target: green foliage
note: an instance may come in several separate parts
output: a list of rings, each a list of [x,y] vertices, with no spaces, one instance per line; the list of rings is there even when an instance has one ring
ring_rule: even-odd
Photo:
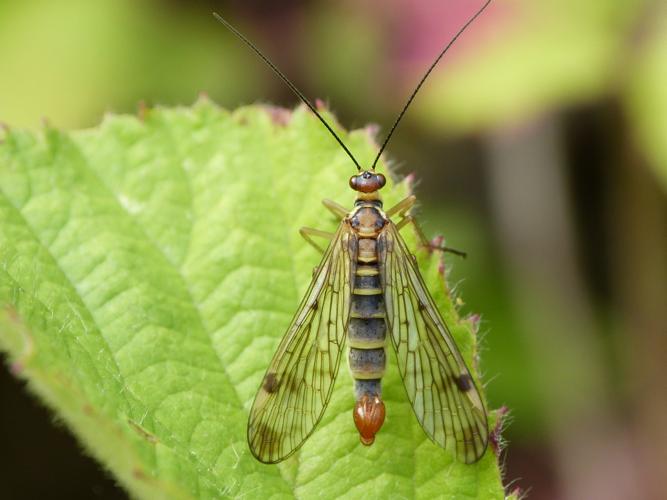
[[[30,389],[57,413],[91,454],[103,463],[133,495],[143,498],[217,498],[226,496],[297,497],[333,497],[503,498],[498,462],[491,447],[479,463],[465,466],[429,441],[416,423],[393,364],[386,379],[387,421],[374,446],[361,447],[351,418],[352,396],[350,375],[342,368],[333,400],[320,426],[298,454],[279,466],[265,466],[252,459],[245,442],[246,415],[256,388],[320,256],[297,235],[300,225],[332,229],[337,223],[319,202],[327,196],[351,207],[354,193],[346,186],[351,163],[308,111],[249,107],[230,113],[202,100],[191,108],[148,110],[143,117],[109,116],[98,128],[68,134],[49,128],[41,134],[7,130],[0,151],[0,343],[16,373],[28,381]],[[418,253],[426,279],[469,363],[475,350],[473,321],[459,319],[444,286],[440,256]],[[369,163],[375,150],[365,130],[343,135],[362,163]],[[405,196],[409,188],[406,182],[385,188],[388,205]]]
[[[235,40],[221,35],[223,29],[213,18],[208,8],[183,6],[167,9],[159,2],[139,2],[132,0],[80,0],[38,1],[4,0],[0,5],[0,56],[3,77],[0,81],[0,121],[15,125],[35,128],[44,115],[60,126],[68,128],[94,124],[104,110],[133,110],[138,100],[148,98],[161,103],[190,101],[203,89],[223,102],[238,102],[255,95],[267,95],[261,90],[264,81],[256,75],[261,67],[247,64],[249,54]]]
[[[645,2],[593,0],[584,3],[574,0],[544,0],[537,2],[522,0],[506,0],[494,3],[467,36],[476,30],[480,33],[476,47],[455,60],[455,53],[463,48],[455,46],[450,55],[449,67],[437,72],[416,105],[417,113],[432,127],[468,133],[482,129],[499,127],[510,122],[516,123],[562,107],[598,99],[618,86],[619,60],[636,19],[640,15]],[[490,27],[486,31],[483,26],[487,21]],[[485,19],[496,16],[493,22]]]

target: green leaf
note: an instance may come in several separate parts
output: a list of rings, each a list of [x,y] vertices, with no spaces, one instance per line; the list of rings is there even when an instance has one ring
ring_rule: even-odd
[[[133,495],[143,498],[214,498],[245,495],[267,497],[388,497],[503,498],[498,462],[491,447],[479,463],[465,466],[427,439],[413,416],[395,367],[389,370],[386,380],[387,422],[373,447],[362,447],[351,419],[353,398],[348,370],[341,370],[334,396],[321,424],[299,453],[278,467],[259,464],[250,454],[245,441],[247,411],[268,363],[308,283],[319,256],[297,233],[300,225],[332,230],[337,222],[319,203],[327,196],[351,207],[355,195],[346,185],[353,168],[348,158],[307,110],[290,111],[257,106],[227,112],[204,100],[189,108],[147,110],[144,117],[108,116],[97,129],[68,133],[48,129],[40,134],[8,130],[0,147],[0,344],[16,373],[27,380],[32,391],[61,417],[89,452],[103,463]],[[440,256],[418,252],[425,277],[469,363],[475,349],[473,321],[459,320],[444,286]],[[376,149],[364,130],[342,135],[363,164],[368,164]],[[388,206],[409,193],[405,181],[384,189]]]

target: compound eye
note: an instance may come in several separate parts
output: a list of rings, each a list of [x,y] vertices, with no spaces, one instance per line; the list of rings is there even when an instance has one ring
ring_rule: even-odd
[[[350,187],[354,190],[357,190],[358,184],[358,177],[355,175],[349,179],[349,183]]]
[[[376,174],[377,179],[378,183],[378,189],[383,187],[386,183],[386,179],[384,175],[382,174]]]

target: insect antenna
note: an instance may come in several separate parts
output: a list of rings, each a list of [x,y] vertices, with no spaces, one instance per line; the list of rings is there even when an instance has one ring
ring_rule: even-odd
[[[283,81],[297,97],[306,104],[341,146],[354,163],[358,171],[362,170],[360,165],[347,147],[336,133],[320,114],[315,107],[305,96],[256,46],[232,25],[218,14],[214,12],[213,16],[257,54]]]
[[[444,55],[459,37],[467,28],[486,8],[491,2],[491,0],[487,0],[484,4],[463,26],[454,36],[436,58],[417,85],[412,93],[395,121],[376,156],[371,168],[373,170],[375,170],[376,165],[381,155],[406,111],[412,102],[425,81],[435,67]]]

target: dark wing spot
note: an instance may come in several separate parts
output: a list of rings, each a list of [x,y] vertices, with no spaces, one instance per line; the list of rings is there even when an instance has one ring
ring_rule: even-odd
[[[426,305],[422,302],[420,301],[418,305],[419,310],[422,311],[426,309]]]
[[[466,374],[462,374],[456,378],[456,376],[452,377],[455,383],[460,391],[465,392],[469,391],[472,387],[472,381],[470,375]]]
[[[312,303],[311,307],[315,312],[318,308],[318,301],[316,300]]]
[[[277,391],[280,385],[275,373],[268,373],[264,379],[263,388],[267,393],[273,393]]]

